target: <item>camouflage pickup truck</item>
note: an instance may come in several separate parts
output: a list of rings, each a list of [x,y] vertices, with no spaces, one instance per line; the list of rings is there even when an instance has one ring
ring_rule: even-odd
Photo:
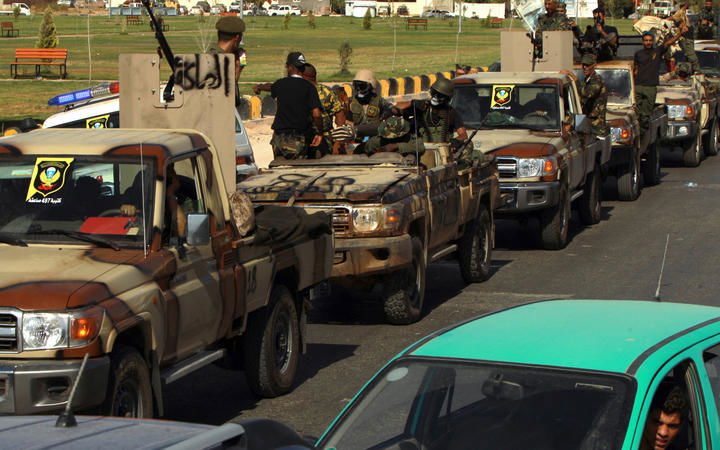
[[[250,387],[259,395],[274,396],[287,392],[292,386],[303,344],[304,304],[309,288],[329,277],[332,253],[331,220],[326,214],[307,216],[303,210],[284,208],[282,221],[299,218],[291,227],[281,225],[270,210],[253,214],[251,204],[236,193],[227,196],[216,150],[205,136],[195,131],[141,130],[74,130],[48,129],[0,139],[0,259],[4,262],[0,282],[0,414],[44,413],[64,408],[84,355],[90,355],[72,405],[79,410],[98,409],[105,415],[144,417],[163,414],[163,387],[212,362],[244,369]]]
[[[540,242],[544,249],[561,249],[567,245],[571,205],[574,201],[585,224],[592,224],[600,222],[601,167],[610,160],[610,138],[601,139],[589,133],[589,125],[582,115],[578,90],[573,76],[556,72],[499,72],[467,75],[454,80],[456,84],[452,104],[461,115],[468,129],[479,130],[473,139],[475,148],[488,155],[495,155],[498,162],[501,193],[509,195],[509,201],[498,209],[497,218],[525,218],[536,215],[540,222]]]
[[[421,316],[424,296],[426,269],[428,263],[453,254],[458,260],[463,278],[468,282],[479,282],[489,277],[491,253],[494,236],[493,213],[499,202],[498,178],[496,165],[492,156],[475,160],[469,167],[460,168],[446,145],[427,145],[418,165],[395,153],[378,153],[370,157],[363,155],[330,155],[314,160],[275,160],[270,169],[237,185],[258,204],[295,204],[310,210],[332,210],[335,248],[332,277],[335,282],[357,288],[370,288],[379,282],[382,286],[382,300],[387,321],[396,324],[415,323]]]
[[[656,104],[646,132],[641,133],[635,93],[633,70],[633,60],[615,60],[597,63],[596,71],[605,83],[608,95],[606,120],[611,131],[612,151],[611,159],[603,168],[605,175],[614,175],[617,180],[618,198],[624,201],[634,201],[640,196],[642,186],[640,174],[645,185],[657,185],[660,181],[660,141],[665,135],[667,127],[667,116],[664,105]],[[583,70],[576,65],[575,72],[577,77],[584,77]]]

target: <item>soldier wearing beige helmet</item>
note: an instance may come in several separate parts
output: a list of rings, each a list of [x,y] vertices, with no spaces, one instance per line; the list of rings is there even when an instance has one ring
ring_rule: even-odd
[[[377,129],[382,119],[389,116],[391,112],[391,104],[383,99],[378,92],[378,82],[373,71],[366,69],[360,69],[353,79],[353,97],[350,102],[350,120],[356,128],[358,137],[373,136],[378,134]]]

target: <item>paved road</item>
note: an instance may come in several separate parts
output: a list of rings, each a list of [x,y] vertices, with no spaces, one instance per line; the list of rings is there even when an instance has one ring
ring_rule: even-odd
[[[428,275],[427,314],[419,323],[406,327],[383,325],[377,306],[372,303],[349,304],[338,301],[319,303],[310,316],[308,353],[302,362],[298,385],[292,393],[277,399],[256,399],[248,391],[243,374],[210,367],[174,384],[166,395],[169,419],[218,424],[236,417],[270,417],[282,421],[303,433],[317,436],[370,376],[392,356],[422,336],[447,325],[481,313],[532,300],[560,298],[651,299],[655,292],[663,253],[668,235],[669,243],[661,292],[662,300],[712,305],[718,303],[716,276],[720,261],[720,240],[715,227],[720,228],[720,157],[704,160],[701,167],[693,169],[678,167],[664,168],[662,185],[645,189],[637,203],[612,201],[613,191],[605,189],[604,220],[596,226],[583,228],[575,217],[572,223],[572,241],[565,250],[556,252],[536,250],[534,238],[537,225],[531,222],[525,226],[509,222],[499,222],[492,278],[485,283],[467,286],[463,283],[454,262],[441,262],[430,266]]]

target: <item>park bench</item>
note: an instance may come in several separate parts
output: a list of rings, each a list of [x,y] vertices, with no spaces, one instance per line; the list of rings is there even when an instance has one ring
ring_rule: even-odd
[[[501,28],[503,25],[504,20],[501,18],[492,18],[491,21],[491,27],[494,28]]]
[[[40,77],[41,67],[58,67],[60,71],[59,74],[60,78],[67,78],[67,72],[66,63],[68,56],[68,49],[46,48],[19,48],[15,50],[15,62],[10,63],[11,73],[11,78],[18,78],[18,66],[35,66],[34,77]]]
[[[144,22],[142,17],[140,16],[134,15],[131,15],[127,16],[127,25],[142,25]]]
[[[412,25],[416,30],[418,26],[423,26],[425,30],[427,30],[428,24],[428,19],[426,18],[407,18],[406,21],[406,29],[409,30]]]
[[[0,22],[0,37],[19,37],[20,30],[15,28],[13,22]]]
[[[157,20],[162,32],[166,31],[169,31],[169,25],[167,25],[162,17],[157,17]],[[155,31],[155,26],[153,21],[150,21],[150,27],[152,31]]]

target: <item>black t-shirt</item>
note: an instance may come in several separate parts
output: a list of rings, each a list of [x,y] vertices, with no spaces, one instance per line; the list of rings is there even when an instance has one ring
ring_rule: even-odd
[[[664,61],[662,56],[668,49],[663,45],[649,49],[643,49],[636,52],[634,56],[634,63],[636,68],[635,81],[635,85],[648,86],[657,86],[659,83],[659,76],[660,64]]]
[[[271,87],[271,96],[277,100],[277,111],[271,128],[276,131],[305,133],[311,126],[311,115],[312,109],[321,107],[319,98],[316,87],[308,81],[299,77],[286,77],[275,81]]]

